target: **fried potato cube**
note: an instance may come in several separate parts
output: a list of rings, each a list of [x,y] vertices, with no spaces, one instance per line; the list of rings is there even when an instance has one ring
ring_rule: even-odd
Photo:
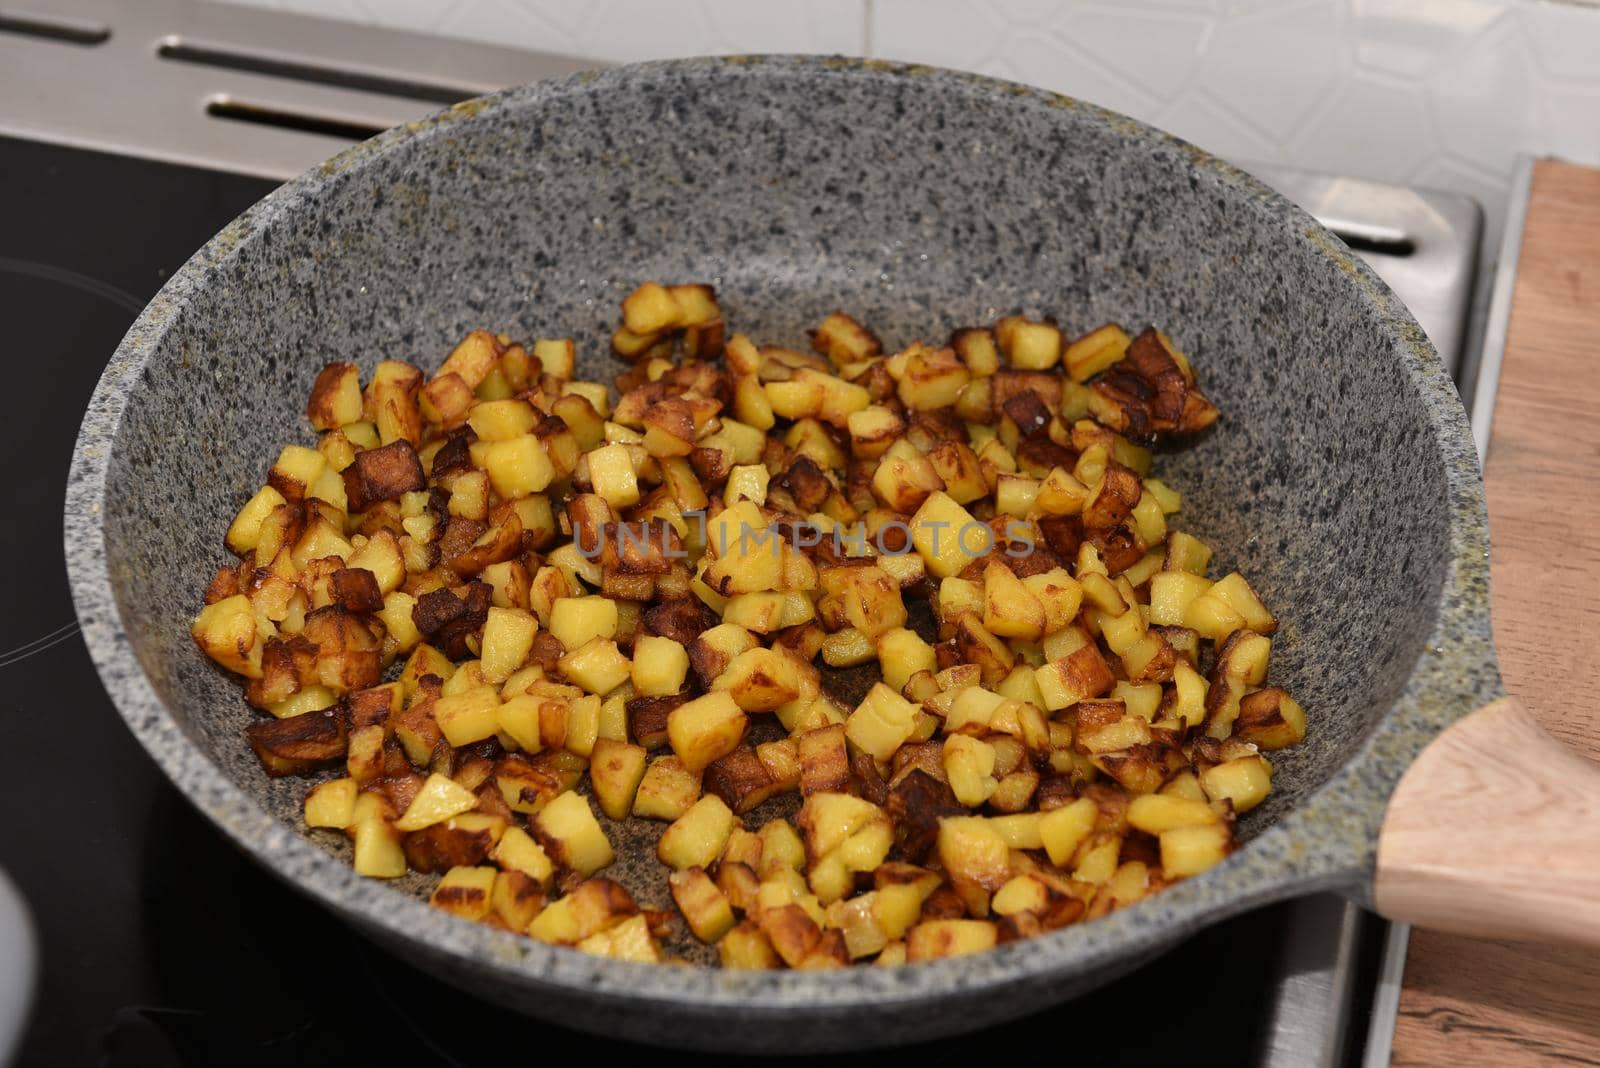
[[[659,757],[650,762],[635,794],[632,812],[634,816],[672,821],[682,816],[701,796],[701,777],[687,769],[678,756]]]
[[[618,649],[616,643],[608,639],[596,637],[561,658],[558,664],[563,677],[592,694],[604,696],[630,679],[631,663]]]
[[[987,915],[991,893],[1001,887],[1011,876],[1009,848],[997,830],[981,817],[948,817],[940,821],[937,843],[939,860],[950,878],[951,885],[961,897],[971,915]]]
[[[1082,383],[1124,358],[1132,340],[1122,327],[1114,323],[1108,323],[1072,342],[1065,349],[1065,363],[1068,374],[1074,382]]]
[[[850,742],[880,761],[887,761],[900,746],[908,740],[916,729],[917,706],[906,700],[882,682],[875,684],[852,713],[846,722],[845,733]]]
[[[1189,601],[1183,610],[1182,625],[1197,632],[1201,636],[1220,644],[1236,631],[1246,625],[1244,618],[1223,600],[1206,592]],[[1159,577],[1181,573],[1163,572]]]
[[[482,401],[472,407],[467,421],[480,442],[497,442],[508,441],[532,434],[539,421],[539,415],[528,401],[514,398],[500,400]]]
[[[250,678],[261,677],[263,645],[255,611],[248,597],[238,594],[205,606],[196,617],[191,627],[191,635],[199,649],[227,669]]]
[[[992,535],[981,536],[976,528],[987,526],[978,523],[966,509],[942,492],[932,492],[916,511],[910,522],[912,542],[931,574],[942,580],[957,575],[981,552],[973,552],[992,542]]]
[[[905,947],[907,962],[933,960],[981,952],[993,948],[998,942],[998,933],[995,924],[985,920],[961,919],[940,919],[923,922],[911,928],[906,934]]]
[[[545,905],[544,891],[540,884],[528,876],[518,871],[500,871],[495,878],[491,895],[491,913],[513,931],[524,931]]]
[[[1281,688],[1270,687],[1245,694],[1241,699],[1239,712],[1233,726],[1233,736],[1265,750],[1277,750],[1296,744],[1305,737],[1306,723],[1304,712],[1300,705]]]
[[[742,745],[730,753],[712,762],[705,770],[703,777],[703,789],[723,799],[733,811],[742,815],[776,794],[797,784],[798,776],[797,771],[793,781],[786,783],[775,776],[753,746]],[[779,743],[766,743],[770,747]]]
[[[425,781],[402,816],[394,823],[395,829],[404,832],[416,831],[442,822],[476,807],[478,799],[474,793],[444,775],[433,773]]]
[[[1127,810],[1127,819],[1130,826],[1150,834],[1157,835],[1177,827],[1199,826],[1217,822],[1218,816],[1211,806],[1204,801],[1163,793],[1141,795],[1133,798]]]
[[[843,366],[875,358],[882,353],[881,342],[873,333],[849,315],[836,310],[825,318],[813,333],[810,340],[814,350],[828,357],[835,366]]]
[[[522,874],[546,889],[551,885],[554,877],[555,865],[543,848],[533,837],[519,827],[511,826],[506,829],[489,855],[503,870]]]
[[[900,417],[891,409],[879,406],[870,406],[864,409],[849,414],[846,424],[850,439],[852,454],[859,459],[875,459],[881,456],[904,434],[905,426]]]
[[[347,424],[359,421],[363,413],[363,402],[357,365],[349,362],[336,362],[325,365],[315,379],[306,408],[307,419],[317,431],[334,430]]]
[[[683,325],[684,309],[667,288],[655,282],[645,282],[629,294],[622,302],[623,322],[629,332],[641,335],[657,333]]]
[[[1210,799],[1216,801],[1226,799],[1232,802],[1234,811],[1241,814],[1255,807],[1269,795],[1271,787],[1271,769],[1265,758],[1252,754],[1223,762],[1201,771],[1199,777],[1200,785]]]
[[[737,748],[748,727],[748,718],[729,692],[717,691],[679,706],[669,714],[667,727],[669,743],[688,771],[697,774],[713,761]]]
[[[598,932],[576,943],[574,948],[589,955],[645,963],[659,963],[664,959],[659,946],[650,930],[649,923],[643,915],[636,915],[605,931]]]
[[[903,690],[913,675],[920,671],[934,672],[938,668],[935,650],[920,635],[903,627],[896,627],[883,633],[877,638],[875,653],[881,665],[884,683],[896,690]]]
[[[609,931],[628,920],[641,915],[638,906],[626,889],[610,879],[598,877],[587,880],[566,896],[548,904],[529,926],[527,933],[537,940],[552,944],[573,945],[599,933]]]
[[[1160,833],[1159,844],[1162,871],[1167,877],[1180,878],[1198,874],[1221,862],[1231,849],[1231,835],[1225,824],[1217,823],[1174,828]]]
[[[902,514],[915,511],[935,494],[944,489],[944,484],[930,460],[911,449],[911,455],[889,453],[883,456],[872,477],[871,483],[872,491],[889,509]]]
[[[995,750],[991,745],[977,738],[962,734],[952,734],[945,739],[942,752],[942,763],[950,788],[959,802],[969,808],[975,808],[986,802],[998,786],[998,779],[994,776]]]
[[[624,820],[633,810],[636,795],[645,773],[647,751],[642,747],[611,739],[601,738],[595,741],[591,753],[589,770],[596,798],[603,812],[613,820]]]
[[[496,337],[487,330],[478,329],[470,332],[452,350],[440,367],[437,378],[451,373],[460,376],[470,388],[476,390],[497,365],[501,347]]]
[[[720,964],[723,968],[749,970],[767,970],[777,968],[781,962],[769,939],[754,918],[748,918],[727,932],[717,944]]]
[[[1008,316],[998,321],[994,331],[996,339],[1012,367],[1024,370],[1047,370],[1061,362],[1063,343],[1061,331],[1054,323],[1030,321],[1020,316]]]
[[[1083,797],[1041,815],[1039,823],[1039,834],[1052,864],[1063,866],[1070,862],[1093,831],[1101,813],[1091,798]]]
[[[541,442],[531,433],[507,439],[482,443],[482,463],[497,494],[508,500],[523,498],[546,489],[555,477],[554,468]]]
[[[313,828],[345,829],[354,821],[358,784],[351,778],[338,778],[318,785],[309,792],[304,803],[304,818],[307,826]]]
[[[409,440],[397,440],[378,448],[365,450],[357,454],[351,464],[342,472],[348,504],[352,513],[363,513],[380,501],[397,499],[406,493],[426,489],[426,480],[418,457]]]
[[[534,818],[535,828],[557,862],[581,875],[588,876],[612,863],[614,859],[613,850],[586,799],[575,792],[568,792],[560,795],[546,805]]]
[[[993,560],[984,570],[984,604],[983,623],[988,632],[1001,637],[1035,641],[1043,635],[1046,622],[1044,607],[1027,585],[1002,563]]]
[[[635,639],[632,661],[632,679],[636,693],[643,696],[664,696],[678,693],[682,688],[689,669],[689,658],[683,645],[669,638],[652,635],[641,635]]]
[[[846,747],[846,725],[833,724],[828,726],[805,731],[796,735],[795,740],[801,769],[800,784],[802,795],[809,796],[815,793],[838,792],[848,789],[850,779],[848,753]]]
[[[269,472],[268,485],[279,491],[286,501],[297,501],[311,495],[309,491],[326,469],[326,462],[321,453],[314,449],[296,445],[284,446]]]
[[[584,596],[580,597],[563,597],[554,601],[550,608],[548,629],[568,651],[577,650],[595,638],[610,639],[617,637],[618,611],[616,600],[602,596]]]
[[[452,868],[443,876],[430,897],[429,904],[473,921],[483,921],[489,914],[496,869],[489,867],[461,867]]]
[[[614,508],[625,508],[637,503],[640,498],[637,474],[632,457],[625,445],[613,443],[594,450],[586,455],[591,483],[595,492]]]
[[[713,681],[710,688],[714,692],[726,692],[740,708],[748,712],[772,711],[799,698],[804,693],[817,691],[817,684],[813,670],[786,653],[770,648],[756,647],[739,653]]]
[[[658,841],[657,857],[678,872],[693,867],[706,868],[719,858],[737,821],[737,817],[722,799],[714,794],[706,794],[669,826]]]
[[[228,549],[241,557],[255,550],[259,544],[263,523],[274,510],[286,503],[284,495],[270,485],[265,485],[241,508],[228,528],[225,540]]]
[[[1035,680],[1048,711],[1055,711],[1084,700],[1098,697],[1110,690],[1115,681],[1109,666],[1092,640],[1076,630],[1065,632],[1071,636],[1069,644],[1076,644],[1076,648],[1036,669]]]
[[[480,664],[485,679],[495,683],[503,682],[527,661],[538,626],[536,618],[529,612],[519,609],[489,607],[482,634]]]
[[[1267,609],[1256,592],[1239,572],[1231,572],[1205,592],[1211,596],[1224,603],[1242,618],[1245,626],[1260,634],[1270,634],[1277,629],[1277,620]]]
[[[434,718],[445,738],[453,746],[460,747],[491,737],[499,727],[498,714],[501,702],[497,691],[492,686],[480,685],[440,698],[434,706]]]
[[[675,903],[695,937],[704,943],[714,944],[732,929],[736,921],[728,899],[700,866],[672,872],[667,880]]]
[[[398,836],[380,816],[370,816],[356,820],[353,826],[353,867],[358,874],[373,878],[399,878],[407,873],[407,862]]]

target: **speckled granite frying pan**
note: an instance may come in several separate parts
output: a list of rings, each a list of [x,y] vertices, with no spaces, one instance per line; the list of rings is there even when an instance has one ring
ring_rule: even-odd
[[[1145,960],[1198,926],[1270,900],[1332,887],[1404,918],[1479,932],[1599,940],[1594,771],[1550,743],[1518,710],[1501,696],[1488,625],[1485,501],[1462,409],[1438,358],[1409,314],[1364,264],[1308,217],[1252,179],[1183,142],[1081,102],[970,75],[855,61],[773,58],[653,63],[513,90],[376,137],[278,190],[223,231],[166,285],[128,335],[103,376],[82,426],[65,515],[71,581],[87,642],[107,687],[135,734],[188,798],[265,866],[425,967],[511,1007],[597,1031],[676,1045],[782,1051],[887,1043],[971,1028],[1069,997]],[[600,961],[464,922],[352,872],[334,844],[297,830],[302,781],[268,782],[240,738],[248,711],[235,685],[194,650],[187,628],[229,520],[285,441],[306,439],[303,398],[325,360],[401,357],[431,368],[466,329],[484,325],[520,336],[577,334],[587,376],[615,373],[605,342],[622,294],[649,278],[713,281],[737,328],[792,345],[829,309],[845,308],[898,344],[1020,309],[1081,331],[1107,320],[1162,325],[1193,358],[1225,421],[1191,448],[1158,461],[1185,498],[1182,524],[1218,548],[1217,567],[1244,569],[1286,623],[1275,641],[1274,672],[1310,711],[1310,737],[1279,755],[1273,797],[1243,822],[1249,844],[1214,870],[1116,915],[970,958],[890,969],[754,974]],[[609,828],[639,860],[612,873],[664,904],[650,828]]]

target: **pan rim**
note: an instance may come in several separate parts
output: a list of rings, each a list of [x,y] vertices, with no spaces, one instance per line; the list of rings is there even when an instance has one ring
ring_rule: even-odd
[[[663,61],[592,72],[501,91],[376,136],[280,187],[225,228],[173,275],[125,336],[94,391],[78,438],[68,485],[64,527],[71,590],[91,656],[124,722],[188,800],[269,869],[340,914],[469,971],[488,966],[536,987],[589,992],[635,1007],[656,1004],[779,1018],[801,1008],[825,1016],[1017,989],[1027,982],[1035,997],[1014,999],[1013,1016],[1049,996],[1050,980],[1064,983],[1127,956],[1148,952],[1245,908],[1317,889],[1339,889],[1366,900],[1383,811],[1400,774],[1433,735],[1498,693],[1487,612],[1487,524],[1480,478],[1464,411],[1431,345],[1406,309],[1369,268],[1315,221],[1248,174],[1165,132],[1082,101],[987,77],[915,65],[833,57],[747,56]],[[455,918],[367,879],[270,815],[187,739],[145,675],[122,624],[106,552],[100,505],[117,432],[132,389],[195,293],[224,271],[235,252],[334,182],[404,145],[571,94],[624,89],[662,78],[767,77],[913,78],[950,91],[1011,98],[1015,106],[1061,109],[1183,157],[1271,223],[1316,251],[1351,279],[1351,295],[1392,334],[1443,452],[1452,559],[1446,562],[1433,632],[1397,701],[1346,765],[1278,822],[1221,865],[1146,902],[1097,921],[972,957],[901,969],[856,968],[841,975],[650,968],[563,951]]]

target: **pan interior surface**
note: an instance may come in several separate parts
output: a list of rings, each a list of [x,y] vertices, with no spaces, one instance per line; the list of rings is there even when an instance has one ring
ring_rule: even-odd
[[[235,684],[195,650],[187,631],[206,579],[226,558],[221,534],[286,442],[311,442],[302,407],[317,370],[329,360],[407,359],[430,372],[465,331],[481,326],[519,338],[575,336],[582,376],[606,379],[622,368],[607,347],[620,298],[642,280],[713,282],[733,328],[762,342],[803,348],[811,326],[838,307],[879,331],[889,349],[1017,311],[1055,317],[1071,337],[1108,321],[1161,327],[1190,358],[1224,418],[1188,448],[1157,457],[1156,472],[1184,494],[1175,523],[1215,547],[1214,575],[1242,569],[1283,622],[1274,640],[1273,677],[1309,710],[1308,739],[1274,758],[1275,791],[1244,827],[1273,856],[1252,868],[1240,859],[1131,914],[917,980],[853,979],[826,995],[811,976],[772,981],[760,989],[706,973],[673,982],[593,981],[603,993],[636,991],[639,1019],[676,998],[710,1006],[745,996],[772,1010],[803,1001],[840,1018],[873,1001],[881,1041],[895,1040],[895,1006],[926,995],[1032,980],[1032,997],[974,1012],[970,1025],[1069,993],[1123,949],[1147,948],[1202,919],[1281,892],[1269,880],[1354,878],[1366,860],[1364,834],[1393,781],[1386,763],[1345,770],[1410,691],[1457,593],[1462,517],[1479,508],[1449,458],[1462,429],[1442,416],[1445,379],[1420,333],[1373,276],[1294,208],[1210,157],[1095,108],[978,79],[911,69],[795,60],[655,64],[518,90],[360,148],[269,198],[198,256],[155,302],[114,361],[84,434],[105,451],[74,474],[100,511],[69,516],[69,538],[99,539],[74,560],[74,584],[103,676],[136,732],[190,796],[275,870],[445,969],[547,992],[576,984],[577,966],[422,908],[353,875],[295,833],[305,782],[267,779],[240,736],[252,716]],[[1275,839],[1267,833],[1337,776],[1344,783],[1372,779],[1347,828]],[[1419,740],[1394,742],[1400,767]]]

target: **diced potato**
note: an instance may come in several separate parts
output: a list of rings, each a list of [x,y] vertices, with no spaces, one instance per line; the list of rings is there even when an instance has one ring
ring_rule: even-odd
[[[733,928],[736,921],[728,899],[699,866],[672,872],[669,883],[674,901],[696,938],[708,944],[714,944]]]
[[[554,878],[555,865],[544,850],[533,837],[519,827],[508,827],[490,853],[491,858],[504,870],[518,872],[525,875],[547,889]]]
[[[1091,798],[1079,798],[1064,806],[1045,813],[1040,817],[1039,832],[1043,845],[1053,864],[1064,866],[1069,863],[1094,829],[1099,815],[1099,809]]]
[[[1220,823],[1173,828],[1160,833],[1159,844],[1162,870],[1168,877],[1177,878],[1198,874],[1219,863],[1225,858],[1230,848],[1229,831]]]
[[[304,817],[307,827],[344,829],[354,821],[358,784],[351,778],[338,778],[318,785],[307,796],[304,807]]]
[[[978,523],[966,509],[942,492],[933,492],[927,497],[910,522],[912,542],[931,574],[942,579],[956,575],[988,547],[980,528],[986,531],[987,527]]]
[[[480,685],[439,699],[434,707],[434,718],[445,738],[453,746],[465,746],[492,736],[499,728],[499,710],[501,702],[498,693],[492,686]]]
[[[633,811],[636,795],[645,773],[647,751],[642,747],[615,740],[602,738],[595,741],[591,754],[590,773],[596,798],[605,814],[615,820],[625,819]]]
[[[911,962],[939,959],[981,952],[994,947],[997,942],[997,929],[993,923],[982,920],[960,919],[941,919],[923,922],[910,929],[906,937],[906,961]]]
[[[533,821],[542,838],[553,846],[554,860],[585,877],[613,863],[614,854],[611,846],[585,798],[573,791],[562,794],[545,806]]]
[[[603,696],[629,680],[631,675],[631,663],[618,649],[616,643],[608,639],[596,637],[560,658],[559,666],[562,676],[592,694]]]
[[[664,862],[679,872],[692,867],[704,868],[709,866],[719,858],[737,821],[733,813],[719,797],[709,794],[702,797],[667,828],[658,842],[657,855]]]
[[[434,773],[428,777],[405,812],[394,824],[396,829],[403,832],[417,831],[468,811],[476,806],[477,798],[473,793],[444,775]]]
[[[1204,770],[1199,775],[1200,786],[1212,801],[1228,800],[1232,803],[1234,811],[1241,814],[1253,808],[1266,798],[1271,789],[1271,770],[1265,759],[1257,755],[1248,755],[1229,760]]]
[[[683,815],[701,796],[701,780],[699,774],[689,771],[677,756],[657,758],[649,764],[635,794],[632,812],[634,816],[672,821]]]
[[[486,442],[483,446],[483,466],[496,493],[507,499],[521,498],[546,489],[554,478],[554,469],[542,444],[530,433],[506,440]]]
[[[1127,813],[1128,823],[1139,830],[1156,835],[1177,827],[1204,825],[1216,822],[1218,817],[1209,804],[1202,801],[1169,794],[1160,793],[1137,796],[1130,802]]]
[[[525,610],[490,606],[483,632],[480,663],[485,678],[492,682],[502,682],[526,662],[539,626],[536,618]]]
[[[851,743],[880,760],[888,760],[894,753],[914,732],[917,707],[883,683],[874,685],[847,720],[845,733]]]
[[[497,872],[493,867],[476,867],[458,866],[450,868],[441,879],[430,897],[430,904],[472,921],[483,921],[489,914],[494,883]]]
[[[626,447],[620,444],[609,444],[587,454],[590,478],[595,492],[614,508],[625,508],[637,503],[640,498],[637,476],[632,458]]]
[[[602,596],[560,597],[551,604],[548,630],[569,651],[576,650],[595,638],[613,639],[617,634],[618,614],[617,604],[614,599]]]
[[[729,693],[719,690],[679,706],[669,714],[667,728],[669,741],[674,752],[691,774],[697,774],[713,761],[730,752],[742,741],[748,725],[748,718]]]

